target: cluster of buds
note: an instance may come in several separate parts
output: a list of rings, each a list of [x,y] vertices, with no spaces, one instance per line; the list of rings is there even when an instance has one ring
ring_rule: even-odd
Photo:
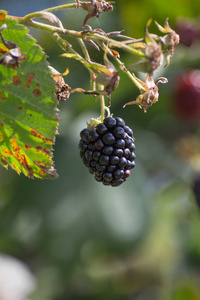
[[[163,77],[160,78],[159,77],[155,83],[152,76],[155,70],[162,65],[165,53],[166,57],[166,67],[169,63],[170,59],[174,53],[175,48],[179,42],[179,35],[175,31],[171,29],[168,23],[168,18],[166,20],[163,27],[156,22],[155,23],[160,31],[166,34],[162,37],[154,34],[150,34],[148,30],[149,25],[151,24],[151,20],[148,21],[147,26],[145,32],[145,39],[136,43],[136,47],[141,48],[145,55],[144,59],[134,65],[130,67],[131,70],[148,73],[144,84],[140,79],[136,78],[138,85],[142,87],[141,89],[141,93],[135,101],[128,102],[123,106],[134,104],[138,105],[146,112],[148,107],[158,101],[159,94],[157,85],[160,83],[168,83],[167,79]]]
[[[122,32],[116,32],[106,33],[99,29],[92,30],[92,28],[87,25],[88,29],[82,32],[83,36],[96,34],[103,37],[109,38],[112,36],[124,39],[123,44],[131,48],[136,50],[139,54],[140,60],[133,65],[126,68],[119,58],[120,58],[119,53],[111,48],[114,44],[108,40],[107,47],[103,41],[99,41],[98,45],[90,38],[84,39],[99,50],[99,46],[103,46],[104,54],[104,65],[97,64],[86,60],[79,55],[65,53],[63,56],[68,57],[72,57],[82,62],[91,73],[92,74],[92,78],[97,84],[102,86],[100,90],[86,91],[82,89],[74,89],[73,91],[94,95],[106,95],[109,100],[109,107],[111,104],[111,93],[118,87],[120,79],[119,72],[111,62],[107,59],[107,54],[116,60],[120,65],[121,70],[127,72],[135,71],[142,72],[147,74],[145,82],[136,77],[133,72],[130,77],[135,84],[140,90],[140,94],[135,101],[131,101],[122,106],[136,104],[146,112],[148,108],[158,101],[159,94],[158,83],[168,83],[167,78],[161,77],[154,82],[153,76],[155,71],[162,65],[165,57],[166,57],[166,66],[168,65],[171,57],[174,53],[175,48],[179,42],[179,36],[175,31],[171,29],[168,23],[168,18],[166,20],[163,27],[156,22],[155,23],[160,31],[166,35],[162,36],[157,36],[159,35],[149,33],[149,27],[152,21],[151,18],[147,24],[145,31],[145,37],[142,39],[136,40],[121,34]],[[90,18],[94,16],[100,16],[96,13],[97,6],[103,8],[106,4],[106,8],[110,8],[110,2],[100,1],[80,2],[76,0],[79,6],[87,10],[89,13],[84,21],[84,24]]]
[[[76,2],[73,7],[80,7],[88,12],[83,22],[83,26],[88,28],[76,34],[80,43],[85,57],[83,57],[75,51],[69,43],[65,39],[61,38],[60,34],[69,35],[73,36],[74,32],[69,30],[65,30],[60,20],[49,11],[41,11],[28,15],[23,18],[23,24],[27,24],[33,26],[40,26],[40,23],[34,22],[32,18],[37,18],[44,19],[57,26],[58,31],[53,27],[53,33],[54,37],[61,47],[65,52],[62,56],[78,60],[89,70],[92,84],[92,90],[86,91],[80,88],[71,89],[67,87],[65,83],[61,81],[62,76],[53,74],[57,87],[57,97],[59,101],[63,101],[64,99],[69,97],[69,92],[82,92],[86,94],[107,96],[109,100],[109,107],[111,104],[111,93],[118,87],[120,78],[118,71],[106,56],[108,55],[118,63],[121,70],[125,72],[134,83],[140,89],[140,94],[135,101],[130,101],[123,106],[136,104],[146,112],[148,108],[158,101],[158,84],[167,82],[167,78],[161,77],[154,82],[153,76],[155,71],[162,65],[166,56],[166,67],[169,63],[170,59],[174,53],[175,48],[179,42],[179,35],[170,28],[167,18],[163,27],[156,22],[155,23],[162,35],[160,36],[155,34],[149,33],[149,27],[152,22],[151,18],[147,23],[145,30],[145,34],[144,38],[138,40],[122,35],[122,31],[106,33],[100,29],[92,29],[89,25],[85,25],[90,18],[99,17],[102,12],[112,11],[114,1],[96,0],[91,0],[85,1],[75,0]],[[5,66],[14,65],[18,66],[20,61],[25,58],[17,44],[4,39],[1,32],[5,28],[4,24],[0,29],[0,36],[7,49],[0,47],[0,54],[3,54],[0,58],[0,63]],[[99,51],[101,47],[104,52],[104,65],[99,64],[91,61],[87,48],[84,41],[95,47]],[[119,53],[112,48],[118,48],[127,51],[135,56],[138,56],[139,60],[133,66],[127,67],[121,62]],[[147,74],[145,82],[136,77],[131,71],[142,72]],[[115,39],[123,39],[121,42]],[[96,84],[98,87],[96,90]]]
[[[166,67],[168,64],[171,57],[174,53],[174,50],[179,41],[179,37],[174,30],[171,29],[168,23],[168,20],[166,20],[163,27],[156,22],[155,23],[160,31],[166,35],[160,36],[149,33],[149,27],[152,21],[153,20],[149,20],[146,27],[144,39],[136,40],[123,35],[122,32],[114,32],[107,34],[100,29],[92,30],[91,26],[86,25],[89,29],[82,32],[83,36],[91,34],[92,35],[98,34],[100,36],[108,38],[113,37],[126,39],[122,43],[130,49],[135,49],[139,53],[140,60],[133,65],[127,68],[124,65],[120,60],[119,53],[111,48],[114,45],[109,40],[107,46],[101,41],[97,44],[93,41],[92,45],[99,51],[98,45],[103,46],[104,54],[104,66],[88,61],[77,55],[72,54],[74,58],[82,62],[89,70],[91,72],[96,83],[102,85],[103,87],[100,92],[99,90],[86,91],[82,89],[77,89],[75,90],[86,94],[99,95],[106,95],[109,99],[109,107],[110,105],[111,93],[116,89],[119,83],[120,77],[118,72],[114,65],[107,59],[107,53],[116,60],[120,65],[121,70],[126,72],[135,71],[143,72],[147,74],[145,82],[142,81],[133,74],[130,76],[132,80],[140,90],[140,94],[135,101],[130,101],[123,106],[136,104],[146,112],[148,108],[158,101],[159,94],[158,91],[158,83],[168,83],[166,78],[162,77],[158,78],[155,83],[153,77],[155,71],[163,64],[164,56],[166,56]],[[80,6],[84,7],[87,3],[87,8],[97,3],[104,5],[106,1],[90,1],[85,3],[79,2]],[[67,53],[62,56],[68,57],[72,57],[72,55]],[[93,40],[86,38],[87,42]]]

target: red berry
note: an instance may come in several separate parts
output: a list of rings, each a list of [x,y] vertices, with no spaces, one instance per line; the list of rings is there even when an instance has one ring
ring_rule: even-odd
[[[186,121],[192,120],[195,121],[199,121],[200,117],[200,71],[198,70],[187,70],[183,72],[177,77],[175,88],[175,92],[173,100],[174,102],[174,106],[175,110],[179,117],[180,117]]]
[[[177,34],[179,34],[180,38],[180,43],[188,47],[192,46],[192,44],[198,40],[199,36],[199,29],[197,25],[191,20],[187,19],[182,19],[177,21],[176,30]]]

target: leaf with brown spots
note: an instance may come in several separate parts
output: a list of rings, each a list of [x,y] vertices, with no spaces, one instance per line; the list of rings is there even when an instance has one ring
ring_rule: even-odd
[[[44,52],[35,42],[33,38],[27,34],[27,29],[19,24],[13,19],[9,19],[1,10],[0,19],[0,28],[3,24],[7,24],[7,28],[3,30],[3,35],[6,40],[16,43],[22,53],[27,59],[20,61],[19,67],[8,65],[0,65],[0,164],[5,167],[11,166],[18,174],[23,173],[28,177],[33,178],[52,179],[57,177],[52,157],[53,146],[58,125],[57,114],[57,102],[55,96],[55,84],[47,64]],[[0,48],[4,46],[0,39]]]

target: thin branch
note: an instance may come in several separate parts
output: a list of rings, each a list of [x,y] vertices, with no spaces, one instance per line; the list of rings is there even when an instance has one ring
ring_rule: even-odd
[[[140,92],[145,91],[146,91],[145,89],[140,83],[137,79],[137,77],[133,74],[126,68],[124,64],[119,58],[114,56],[112,52],[111,52],[109,48],[106,47],[104,43],[100,42],[102,43],[99,43],[99,45],[103,50],[104,51],[108,51],[108,53],[118,64],[121,70],[127,75],[140,91]]]
[[[43,10],[47,12],[51,12],[60,10],[65,9],[76,8],[78,7],[77,3],[73,3],[69,4],[66,4],[53,7],[45,9]]]
[[[85,57],[88,61],[91,61],[88,50],[87,49],[87,48],[84,43],[82,39],[79,38],[78,41],[81,47]]]
[[[19,23],[22,24],[26,26],[32,27],[49,32],[49,33],[53,34],[56,32],[59,34],[64,34],[71,37],[77,38],[81,38],[84,40],[92,39],[92,40],[97,42],[102,41],[104,41],[110,48],[114,47],[122,49],[128,52],[141,58],[145,58],[145,54],[138,50],[133,48],[134,47],[129,46],[124,43],[117,41],[100,34],[86,30],[87,31],[76,31],[72,30],[64,29],[64,32],[61,28],[54,26],[31,20],[25,16],[23,19],[19,20]]]
[[[133,48],[128,46],[125,44],[111,39],[105,36],[95,33],[89,31],[81,32],[76,32],[78,31],[64,29],[64,31],[60,28],[50,25],[28,19],[26,19],[26,17],[19,21],[20,23],[28,26],[33,27],[46,31],[50,33],[55,37],[57,41],[66,52],[66,41],[64,40],[60,37],[58,42],[58,38],[59,34],[64,34],[78,39],[79,41],[85,39],[85,40],[90,39],[96,40],[97,42],[104,51],[106,47],[102,41],[106,42],[106,44],[110,47],[114,46],[130,52],[133,54],[136,54],[141,57],[145,57],[143,53]],[[109,51],[109,53],[116,61],[119,65],[122,71],[127,74],[127,75],[141,91],[144,91],[144,87],[140,85],[135,76],[126,68],[122,62]],[[67,49],[72,53],[77,53],[75,54],[81,56],[71,48]]]
[[[89,53],[85,44],[82,39],[78,39],[78,40],[83,52],[86,59],[87,60],[90,62],[91,61]],[[95,74],[91,71],[89,69],[91,82],[91,87],[93,91],[96,89]]]

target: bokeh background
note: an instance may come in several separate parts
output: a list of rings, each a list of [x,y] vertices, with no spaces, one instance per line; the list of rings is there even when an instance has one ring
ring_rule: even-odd
[[[187,114],[188,99],[195,99],[194,112],[200,112],[200,81],[198,76],[197,85],[187,84],[188,93],[182,92],[183,103],[176,105],[177,94],[181,88],[178,79],[189,69],[199,70],[200,64],[200,13],[199,0],[170,0],[166,1],[154,0],[116,0],[113,12],[102,14],[99,19],[93,19],[88,22],[93,28],[101,28],[107,32],[124,29],[126,34],[136,38],[144,37],[144,29],[148,19],[152,18],[162,25],[168,16],[170,25],[181,34],[181,43],[177,48],[169,66],[155,71],[155,77],[164,76],[168,78],[168,84],[160,86],[159,102],[152,106],[146,114],[137,106],[122,108],[125,103],[137,99],[138,90],[127,77],[120,73],[121,79],[119,86],[112,96],[112,113],[123,118],[133,130],[136,141],[136,166],[127,182],[116,188],[108,187],[96,182],[82,163],[78,152],[79,133],[91,117],[98,117],[100,113],[100,103],[90,96],[74,94],[64,103],[60,104],[60,115],[62,119],[56,140],[54,155],[56,168],[60,177],[54,181],[33,180],[17,175],[13,170],[0,168],[0,289],[1,300],[128,300],[200,300],[200,216],[199,212],[200,176],[200,113],[196,115]],[[60,72],[64,72],[69,66],[70,73],[64,78],[71,87],[89,88],[89,74],[79,62],[59,57],[62,51],[47,33],[31,29],[30,33],[34,36],[47,54],[49,63]],[[19,16],[71,1],[59,0],[27,0],[0,0],[0,8],[7,10],[9,14]],[[56,13],[66,28],[80,30],[86,11],[72,9]],[[21,273],[16,267],[15,259],[27,266],[32,275],[25,274],[21,281],[21,294],[8,295],[14,286],[14,282],[18,281]],[[102,63],[102,55],[89,46],[93,59]],[[131,64],[131,56],[120,52],[121,58],[127,65]],[[8,268],[11,273],[2,270],[2,261],[9,261]],[[2,287],[2,278],[11,284],[5,291]],[[156,26],[152,24],[151,31],[157,33]],[[28,298],[23,298],[22,294],[31,292]],[[75,44],[73,40],[68,41]]]

